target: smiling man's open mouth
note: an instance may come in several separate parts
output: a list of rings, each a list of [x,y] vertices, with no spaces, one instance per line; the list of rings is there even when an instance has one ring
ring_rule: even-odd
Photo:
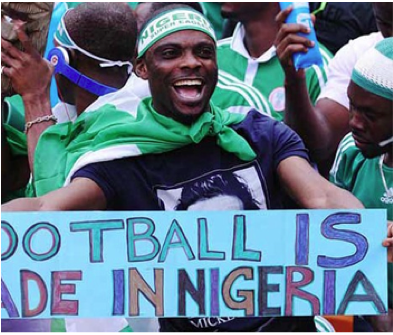
[[[173,86],[174,86],[175,91],[183,98],[188,99],[195,99],[200,97],[202,93],[202,90],[204,86],[202,80],[198,79],[186,79],[184,80],[180,80],[175,82]]]

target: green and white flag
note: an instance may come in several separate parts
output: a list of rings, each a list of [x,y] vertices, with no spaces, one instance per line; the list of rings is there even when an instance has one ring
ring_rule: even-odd
[[[74,173],[88,164],[148,154],[156,154],[168,152],[185,146],[189,144],[201,142],[206,136],[216,136],[217,144],[227,151],[233,153],[245,161],[253,160],[256,156],[248,142],[233,130],[230,125],[240,123],[246,115],[228,113],[210,104],[210,111],[205,112],[194,124],[188,126],[161,115],[154,111],[151,97],[141,100],[130,92],[127,87],[115,93],[100,98],[83,113],[78,118],[74,123],[57,124],[47,129],[42,135],[37,146],[34,163],[34,184],[37,197],[69,184]]]

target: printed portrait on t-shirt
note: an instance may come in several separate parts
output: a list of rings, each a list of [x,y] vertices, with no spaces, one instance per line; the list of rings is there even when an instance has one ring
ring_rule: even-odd
[[[188,211],[203,211],[226,210],[230,211],[245,210],[254,210],[267,209],[266,198],[256,167],[253,165],[246,168],[242,167],[236,169],[216,171],[210,173],[167,189],[157,188],[157,194],[165,210]],[[232,317],[225,318],[209,317],[201,318],[188,318],[189,323],[197,330],[212,330],[235,319]]]
[[[245,169],[234,170],[216,171],[212,172],[189,181],[186,181],[171,188],[157,188],[157,195],[166,210],[187,211],[238,210],[258,210],[267,208],[265,195],[259,178],[256,170],[253,166]]]

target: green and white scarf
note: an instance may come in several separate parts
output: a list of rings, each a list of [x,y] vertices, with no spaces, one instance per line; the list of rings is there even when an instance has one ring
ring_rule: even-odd
[[[221,110],[210,104],[210,111],[205,112],[195,123],[190,126],[185,125],[157,113],[153,108],[151,97],[142,101],[135,97],[131,97],[120,90],[109,98],[100,99],[78,118],[75,123],[69,123],[55,125],[47,129],[42,135],[37,146],[34,164],[34,184],[37,197],[69,184],[74,173],[88,164],[144,155],[165,153],[194,143],[198,143],[208,136],[216,136],[217,144],[225,150],[234,154],[244,161],[250,161],[256,158],[256,154],[245,139],[228,126],[240,123],[246,115],[234,114]]]

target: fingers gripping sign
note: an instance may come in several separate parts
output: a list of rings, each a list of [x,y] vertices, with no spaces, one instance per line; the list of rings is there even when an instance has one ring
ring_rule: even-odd
[[[29,37],[27,35],[24,30],[22,22],[18,22],[13,26],[23,47],[23,51],[16,48],[9,42],[3,39],[1,41],[1,51],[2,73],[11,79],[14,90],[23,97],[42,94],[46,92],[50,84],[50,81],[53,71],[50,64],[40,56],[39,52],[34,48]]]
[[[392,221],[388,221],[388,230],[387,237],[383,242],[383,246],[388,248],[388,262],[393,263],[393,223]]]

